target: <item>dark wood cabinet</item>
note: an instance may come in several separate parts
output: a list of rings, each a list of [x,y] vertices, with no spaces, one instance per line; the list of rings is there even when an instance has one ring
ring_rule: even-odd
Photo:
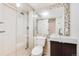
[[[76,56],[76,44],[65,43],[52,41],[50,43],[51,47],[50,45],[50,50],[51,54],[49,55],[54,56]]]

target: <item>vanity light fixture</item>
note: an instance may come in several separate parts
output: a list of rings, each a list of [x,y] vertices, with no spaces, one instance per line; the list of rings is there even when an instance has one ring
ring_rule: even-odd
[[[20,3],[17,3],[16,6],[19,7],[21,6]]]

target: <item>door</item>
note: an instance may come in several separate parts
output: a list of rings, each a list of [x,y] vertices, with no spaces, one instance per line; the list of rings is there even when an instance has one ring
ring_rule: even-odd
[[[62,46],[62,55],[65,56],[76,56],[76,44],[63,43]]]

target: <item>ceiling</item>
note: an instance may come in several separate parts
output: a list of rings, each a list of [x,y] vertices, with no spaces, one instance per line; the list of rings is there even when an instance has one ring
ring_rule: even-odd
[[[62,8],[58,8],[54,9],[55,8],[50,9],[51,7],[52,6],[56,4],[57,3],[31,3],[27,5],[31,6],[37,13],[38,14],[41,16],[41,12],[42,13],[46,11],[49,12],[49,15],[43,18],[57,17],[61,17],[63,13],[63,9]]]
[[[46,10],[52,8],[50,7],[56,4],[57,3],[21,3],[21,4],[20,8],[17,9],[22,9],[26,10],[30,8],[28,7],[30,7],[36,11],[38,11],[38,12],[42,10]],[[13,3],[12,5],[14,6],[17,5]]]
[[[55,4],[56,3],[29,3],[29,4],[32,8],[36,10],[36,11],[45,9]]]
[[[25,11],[29,10],[29,7],[36,11],[37,12],[38,12],[49,9],[52,5],[57,4],[55,3],[21,3],[21,6],[17,9],[21,10],[19,9],[27,10]]]
[[[45,12],[45,11],[49,12],[49,16],[46,16],[46,18],[48,18],[54,16],[54,17],[57,16],[58,17],[62,15],[63,13],[62,14],[63,10],[64,9],[58,8],[55,9],[55,8],[50,9],[52,5],[53,6],[57,3],[21,3],[21,5],[18,9],[18,10],[22,9],[22,10],[26,11],[30,10],[29,7],[35,11],[35,13],[41,17],[42,15],[40,14]],[[45,18],[45,17],[44,16],[44,18]]]

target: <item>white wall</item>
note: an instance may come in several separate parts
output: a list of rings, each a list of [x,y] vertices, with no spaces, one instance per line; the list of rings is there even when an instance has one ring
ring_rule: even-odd
[[[71,26],[71,36],[74,37],[78,37],[79,39],[79,4],[75,3],[71,4],[71,5],[70,9],[71,7],[70,11],[71,15],[70,13]]]
[[[70,18],[71,22],[71,37],[76,37],[79,41],[79,3],[72,3],[74,4],[70,4],[70,9],[71,7],[70,12],[70,16],[71,20]],[[77,49],[77,54],[79,57],[79,44],[78,42]]]

